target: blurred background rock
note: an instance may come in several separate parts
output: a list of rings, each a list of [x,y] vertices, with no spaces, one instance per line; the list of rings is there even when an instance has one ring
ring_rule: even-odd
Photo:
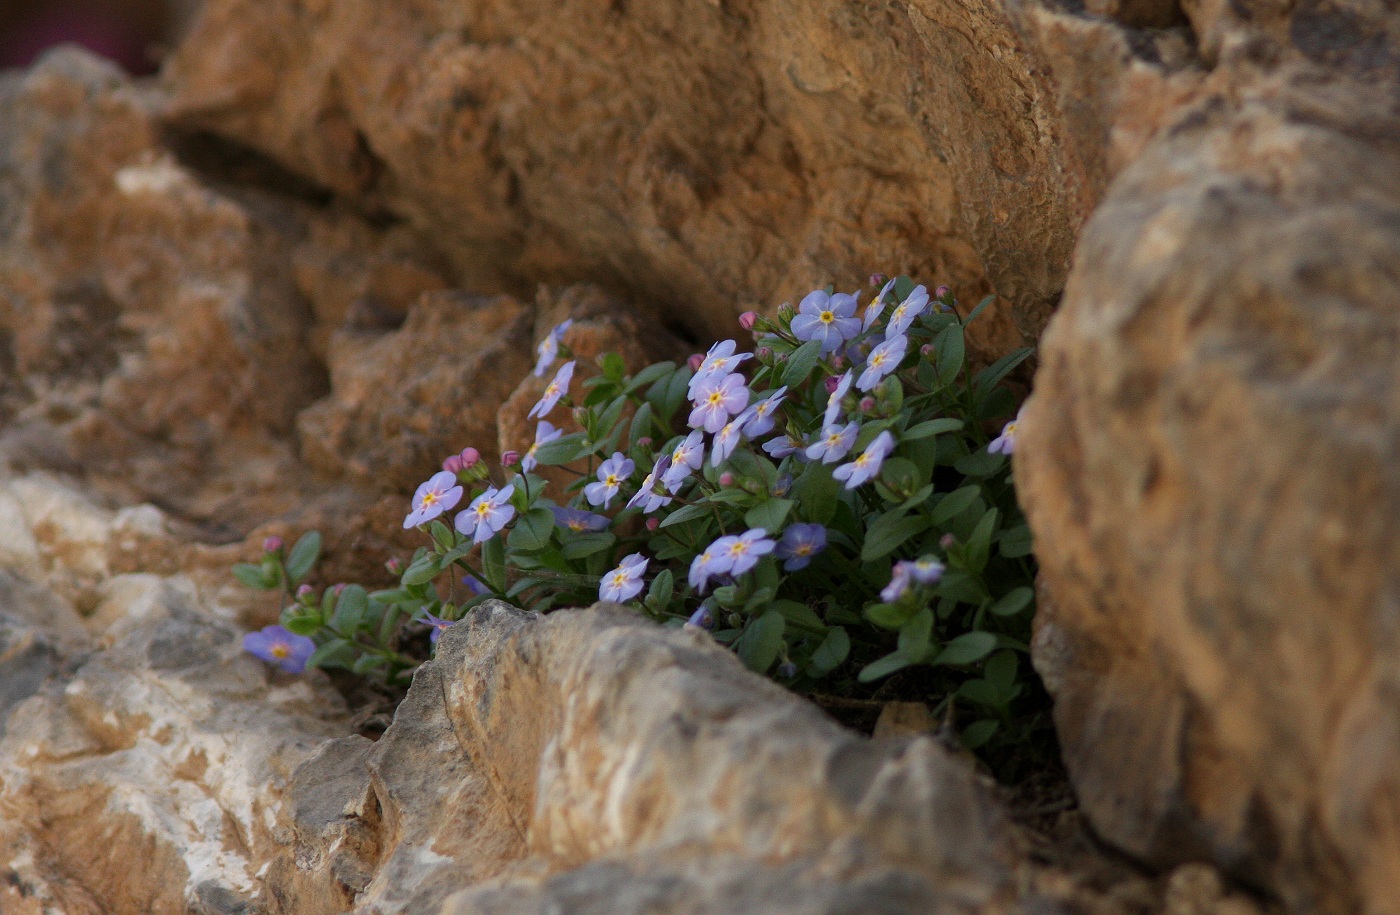
[[[0,69],[28,66],[50,47],[65,43],[75,43],[116,62],[134,76],[152,73],[199,6],[199,0],[7,0],[0,4]]]

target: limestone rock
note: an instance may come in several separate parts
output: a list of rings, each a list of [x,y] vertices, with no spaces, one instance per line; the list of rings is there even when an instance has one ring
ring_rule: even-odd
[[[1043,365],[1018,444],[1016,472],[1036,537],[1044,580],[1035,660],[1054,696],[1058,730],[1080,799],[1096,830],[1111,842],[1160,867],[1194,859],[1215,860],[1237,877],[1277,894],[1295,911],[1400,912],[1400,633],[1395,622],[1400,591],[1400,483],[1395,456],[1400,452],[1400,122],[1394,64],[1400,57],[1400,17],[1390,4],[1190,5],[1192,18],[1250,14],[1250,22],[1220,39],[1222,64],[1213,89],[1120,174],[1082,237],[1064,303],[1043,339]]]
[[[492,602],[443,635],[437,658],[421,669],[389,732],[374,746],[352,740],[328,744],[296,773],[282,821],[294,838],[269,870],[268,893],[280,912],[338,911],[336,904],[362,912],[689,912],[975,911],[1011,893],[1008,829],[988,783],[929,737],[872,742],[835,725],[812,705],[743,670],[737,659],[700,632],[663,630],[627,611],[608,606],[538,617]]]

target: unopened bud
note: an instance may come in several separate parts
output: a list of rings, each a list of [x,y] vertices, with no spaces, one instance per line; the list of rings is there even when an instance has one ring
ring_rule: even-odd
[[[656,531],[660,525],[660,518],[652,517],[646,521],[646,527],[648,531]]]
[[[777,317],[785,324],[790,322],[796,313],[796,309],[789,303],[783,303],[777,310]]]
[[[283,545],[283,539],[274,535],[264,538],[262,545],[263,551],[267,553],[274,553],[282,549]]]
[[[687,364],[691,371],[695,372],[699,370],[703,363],[705,358],[703,354],[696,353],[691,355],[688,360]]]
[[[757,313],[753,311],[747,311],[740,315],[739,320],[740,326],[745,330],[752,330],[758,317]]]
[[[941,299],[947,297],[950,293],[950,288],[945,285],[939,285],[935,291],[935,297]]]
[[[730,613],[727,618],[731,627],[737,628],[742,625],[743,621],[742,617],[737,613]]]
[[[385,568],[390,574],[399,575],[404,567],[402,561],[396,557],[392,557],[385,562]]]
[[[846,367],[847,361],[844,356],[840,354],[832,355],[831,361],[832,367],[837,371],[841,371]]]
[[[735,477],[733,473],[725,470],[719,477],[719,482],[721,486],[727,487],[732,486],[735,481]]]
[[[469,469],[476,465],[481,459],[479,451],[471,446],[463,449],[459,456],[462,464],[462,469]]]
[[[572,409],[571,414],[574,420],[578,425],[583,426],[586,422],[588,418],[588,409],[582,406],[577,406]]]
[[[520,456],[519,452],[511,450],[505,452],[502,456],[502,465],[506,467],[513,467],[519,464],[520,460]]]
[[[463,462],[460,455],[452,455],[445,459],[442,464],[443,470],[454,475],[460,472],[463,468]]]
[[[882,287],[887,280],[887,277],[881,273],[875,273],[869,276],[869,285],[873,287]]]
[[[341,595],[347,586],[345,583],[338,583],[332,589],[334,594],[338,597]]]
[[[859,410],[863,413],[869,413],[874,410],[876,403],[874,398],[867,395],[859,400]]]
[[[925,344],[921,346],[919,351],[922,356],[927,357],[931,357],[935,351],[932,344]]]
[[[771,363],[773,358],[774,352],[771,348],[765,347],[761,347],[756,350],[755,356],[760,364],[767,365]]]
[[[940,538],[939,543],[940,547],[946,551],[953,547],[957,542],[956,537],[950,533],[946,533]]]
[[[828,394],[833,393],[839,385],[839,377],[835,376],[830,376],[825,380],[824,385]]]
[[[637,446],[644,448],[651,448],[655,441],[649,436],[643,436],[637,440]]]
[[[311,586],[307,584],[302,584],[297,589],[296,596],[299,600],[307,597],[311,594],[313,590]]]

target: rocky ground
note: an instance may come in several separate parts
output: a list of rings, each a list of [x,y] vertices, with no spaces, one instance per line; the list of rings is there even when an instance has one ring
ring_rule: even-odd
[[[209,0],[158,79],[135,82],[86,53],[63,50],[0,80],[0,903],[3,912],[1116,912],[1400,912],[1400,628],[1400,476],[1400,176],[1400,12],[1383,0],[1138,0],[846,3],[835,0],[512,0]],[[933,735],[847,732],[696,635],[664,632],[602,607],[535,618],[492,606],[450,633],[382,738],[324,676],[288,679],[238,651],[238,634],[277,613],[226,574],[269,533],[327,532],[327,580],[375,580],[385,559],[412,546],[399,527],[408,491],[446,455],[470,443],[490,456],[520,444],[541,382],[527,375],[535,342],[566,316],[579,353],[619,350],[633,365],[727,335],[741,310],[772,307],[826,281],[851,289],[875,269],[951,284],[965,301],[1000,296],[973,347],[984,362],[1029,340],[1042,348],[1015,466],[1043,567],[1035,662],[1050,691],[1073,794],[1010,798]]]

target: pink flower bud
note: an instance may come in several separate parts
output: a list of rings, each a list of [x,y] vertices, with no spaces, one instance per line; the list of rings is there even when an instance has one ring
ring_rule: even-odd
[[[942,536],[939,541],[940,547],[946,551],[956,544],[957,540],[953,534],[947,533]]]
[[[519,464],[520,460],[520,456],[519,452],[511,450],[505,452],[502,456],[502,464],[506,467],[513,467]]]
[[[643,436],[637,440],[637,446],[644,448],[651,448],[655,441],[649,436]]]
[[[935,351],[932,344],[925,344],[921,346],[919,351],[922,356],[929,357],[933,355]]]
[[[646,525],[647,531],[656,531],[660,525],[660,518],[652,517],[647,519]]]
[[[588,417],[588,409],[582,406],[576,406],[571,410],[571,414],[574,420],[578,425],[583,426]]]
[[[283,545],[283,539],[274,535],[265,538],[262,544],[263,551],[267,553],[274,553],[282,549]]]
[[[945,285],[939,285],[935,291],[935,297],[941,299],[947,297],[950,292],[950,288]]]
[[[726,471],[720,475],[719,480],[720,485],[725,487],[732,486],[735,480],[734,473]]]
[[[869,285],[873,287],[882,287],[887,280],[887,277],[883,274],[879,273],[874,273],[869,278]]]
[[[476,465],[481,459],[481,455],[477,449],[471,447],[467,447],[462,450],[460,457],[462,464],[462,469],[469,469]]]
[[[774,352],[771,348],[765,347],[759,347],[755,355],[760,364],[769,364],[773,358]]]
[[[704,355],[697,353],[690,356],[687,364],[692,371],[694,372],[699,370],[704,361]]]
[[[839,385],[839,377],[835,376],[831,376],[826,379],[824,383],[827,394],[833,393]]]
[[[867,395],[860,400],[859,404],[859,408],[862,413],[870,413],[875,407],[876,403],[874,398]]]
[[[390,574],[399,575],[404,567],[402,561],[396,557],[392,557],[385,562],[385,568]]]
[[[309,584],[302,584],[297,588],[296,595],[297,599],[302,599],[312,594],[313,589]]]
[[[744,330],[752,330],[758,317],[757,313],[753,311],[747,311],[739,316],[739,323]]]
[[[334,594],[338,597],[341,595],[347,586],[345,583],[338,583],[332,589]]]
[[[460,472],[463,468],[463,462],[460,455],[452,455],[445,459],[442,464],[443,470],[454,475]]]
[[[839,372],[845,368],[847,361],[844,356],[838,354],[832,356],[831,360],[832,368]]]

